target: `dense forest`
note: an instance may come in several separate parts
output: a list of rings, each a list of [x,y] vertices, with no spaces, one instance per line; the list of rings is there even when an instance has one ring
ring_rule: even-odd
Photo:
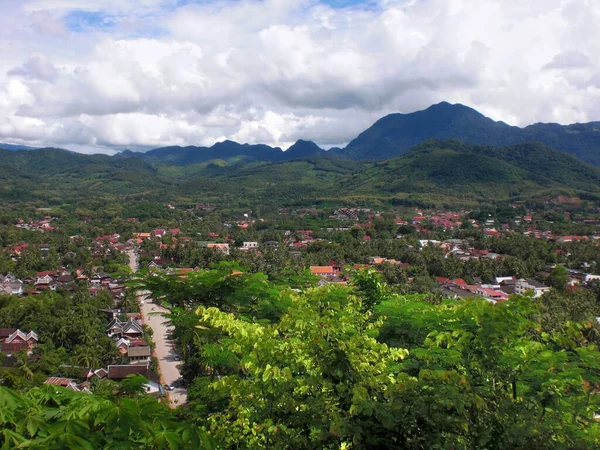
[[[3,164],[0,170],[0,193],[8,204],[29,202],[40,206],[88,203],[94,199],[125,201],[158,201],[180,203],[204,202],[226,207],[247,207],[255,205],[296,206],[320,204],[359,205],[364,204],[421,206],[426,207],[473,207],[493,201],[499,204],[511,201],[548,200],[562,194],[595,201],[599,198],[600,170],[568,155],[537,144],[524,144],[503,148],[479,146],[456,141],[428,141],[393,159],[376,162],[365,162],[315,154],[309,143],[302,144],[296,153],[299,158],[276,162],[223,154],[214,159],[182,165],[177,161],[155,161],[131,152],[114,156],[77,154],[58,149],[19,151],[0,150]]]

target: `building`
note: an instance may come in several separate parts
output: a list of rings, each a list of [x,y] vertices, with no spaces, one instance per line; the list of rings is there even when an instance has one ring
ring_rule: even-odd
[[[143,364],[121,365],[108,365],[106,378],[115,381],[120,381],[129,376],[138,375],[145,377],[148,381],[144,386],[147,393],[151,394],[156,393],[165,394],[164,388],[160,385],[160,377],[149,368],[149,362]]]
[[[127,354],[129,361],[148,360],[151,356],[151,350],[150,346],[129,346],[127,350]]]
[[[216,251],[220,251],[222,253],[226,255],[229,255],[229,244],[227,243],[208,243],[206,246],[207,248],[212,249]]]
[[[0,341],[0,351],[7,354],[13,354],[18,353],[21,351],[30,351],[37,345],[39,338],[35,332],[31,331],[27,333],[17,329]],[[12,330],[10,329],[2,329],[2,335],[7,334],[5,333]]]
[[[91,393],[91,392],[87,386],[87,383],[83,383],[79,384],[75,380],[61,377],[49,377],[43,384],[58,386],[71,390],[78,392],[82,392]]]
[[[336,272],[333,266],[310,266],[310,270],[313,276],[314,275],[324,277],[328,276],[332,276],[336,274]]]
[[[240,249],[242,251],[258,250],[259,246],[258,242],[250,241],[246,242],[243,242],[242,248],[241,246]]]
[[[118,318],[114,318],[110,323],[107,332],[108,336],[117,339],[125,338],[132,339],[139,338],[143,336],[144,332],[141,324],[135,319],[131,318],[124,322],[119,320]]]
[[[549,291],[551,288],[535,280],[527,279],[519,279],[515,284],[515,293],[518,295],[522,295],[529,290],[534,292],[534,298],[541,297],[544,293]]]
[[[508,300],[509,295],[502,291],[490,288],[479,287],[475,293],[495,303],[500,301],[504,301]]]

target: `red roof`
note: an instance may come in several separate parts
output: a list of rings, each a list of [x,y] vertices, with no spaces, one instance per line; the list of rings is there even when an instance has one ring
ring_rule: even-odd
[[[70,385],[73,380],[67,378],[57,377],[50,377],[43,383],[46,384],[50,384],[58,386],[66,387]]]
[[[331,266],[310,266],[310,270],[313,275],[321,275],[334,274],[334,268]]]
[[[458,278],[453,280],[455,285],[465,286],[467,285],[466,281],[463,279]]]
[[[39,272],[37,273],[37,277],[43,277],[48,275],[53,277],[57,277],[58,275],[58,271],[54,270],[49,270],[51,271],[45,271]]]

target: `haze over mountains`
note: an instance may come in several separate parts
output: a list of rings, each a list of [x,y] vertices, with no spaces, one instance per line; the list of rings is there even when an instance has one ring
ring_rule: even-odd
[[[277,162],[298,158],[320,156],[331,156],[359,160],[380,160],[400,156],[412,147],[430,139],[456,139],[473,144],[497,146],[501,147],[527,142],[539,142],[557,150],[571,154],[591,164],[600,165],[600,122],[566,125],[538,123],[522,128],[495,121],[467,106],[442,102],[424,110],[406,114],[391,114],[383,117],[353,140],[343,149],[337,148],[326,151],[313,142],[300,140],[284,152],[281,148],[260,144],[240,144],[229,140],[217,143],[210,147],[189,146],[185,147],[174,146],[154,149],[143,153],[127,151],[121,153],[130,156],[135,154],[150,162],[161,162],[179,165],[186,165],[218,159],[240,158],[248,161],[253,160]],[[28,147],[0,143],[0,148],[15,150],[32,149]]]

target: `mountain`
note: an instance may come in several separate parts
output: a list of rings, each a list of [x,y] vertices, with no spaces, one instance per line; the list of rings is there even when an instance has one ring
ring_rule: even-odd
[[[4,143],[0,143],[0,149],[3,149],[12,151],[33,150],[36,148],[32,147],[20,145],[10,144]]]
[[[236,164],[257,161],[275,162],[310,157],[328,157],[361,160],[382,160],[399,156],[415,146],[430,139],[455,139],[473,144],[502,147],[529,142],[538,142],[562,152],[569,153],[586,162],[600,166],[600,122],[567,125],[539,123],[521,128],[492,120],[474,109],[463,105],[441,102],[424,110],[406,114],[390,114],[380,119],[354,139],[344,148],[335,148],[325,151],[312,141],[299,140],[286,151],[279,148],[261,144],[242,144],[229,140],[217,143],[210,147],[192,146],[183,147],[173,146],[154,149],[144,153],[126,150],[119,153],[118,157],[136,157],[151,163],[161,163],[184,166],[219,160],[221,164]],[[33,148],[8,144],[0,144],[0,148],[11,150],[30,150]]]
[[[524,199],[561,192],[568,192],[587,197],[600,198],[600,169],[581,161],[570,155],[557,151],[538,143],[519,144],[502,148],[469,144],[459,141],[447,141],[431,140],[420,144],[399,157],[377,163],[371,167],[356,173],[341,182],[338,190],[356,195],[374,195],[378,193],[383,197],[400,199],[407,198],[407,194],[424,203],[434,204],[441,199],[448,202],[472,201],[479,202]]]
[[[259,160],[274,161],[280,159],[282,152],[281,148],[275,148],[265,145],[260,144],[256,145],[244,144],[240,144],[229,140],[217,143],[210,147],[204,147],[190,146],[184,147],[174,146],[154,149],[144,153],[126,152],[126,156],[134,155],[151,162],[161,162],[179,165],[186,165],[218,159],[225,159],[240,158],[248,161]]]
[[[179,165],[187,165],[216,160],[231,162],[242,161],[246,162],[255,161],[268,161],[273,162],[315,156],[323,156],[327,153],[311,141],[299,140],[286,151],[279,148],[261,144],[240,144],[233,141],[228,140],[214,144],[210,147],[202,147],[192,146],[182,147],[176,146],[153,149],[145,153],[140,153],[128,151],[121,152],[121,156],[136,156],[151,162],[160,162]]]
[[[326,151],[322,149],[316,144],[311,141],[299,140],[289,148],[281,155],[281,159],[287,160],[300,158],[313,157],[326,156]]]
[[[424,110],[406,114],[391,114],[382,118],[349,143],[346,148],[331,150],[332,154],[353,159],[386,159],[401,155],[414,146],[429,139],[457,139],[474,144],[496,146],[500,147],[535,141],[575,156],[594,165],[600,165],[600,122],[593,122],[586,124],[563,125],[538,123],[524,128],[509,125],[503,122],[496,122],[473,109],[464,105],[441,102]]]
[[[136,155],[85,155],[58,149],[42,149],[23,152],[0,150],[0,197],[9,203],[30,203],[38,208],[41,204],[64,205],[80,202],[86,204],[92,201],[130,201],[175,202],[189,204],[201,202],[230,207],[246,207],[250,205],[268,205],[357,204],[385,205],[390,203],[420,206],[451,207],[534,199],[547,200],[563,194],[596,201],[600,200],[600,169],[565,153],[557,151],[538,143],[527,143],[504,147],[475,145],[456,140],[429,140],[414,147],[401,156],[381,161],[361,161],[319,155],[324,152],[312,143],[300,142],[292,149],[296,156],[310,155],[276,162],[234,156],[228,160],[216,159],[183,165],[180,158],[174,163],[146,160]],[[236,155],[242,145],[225,142],[218,155]],[[258,147],[258,152],[270,153],[272,149]]]

